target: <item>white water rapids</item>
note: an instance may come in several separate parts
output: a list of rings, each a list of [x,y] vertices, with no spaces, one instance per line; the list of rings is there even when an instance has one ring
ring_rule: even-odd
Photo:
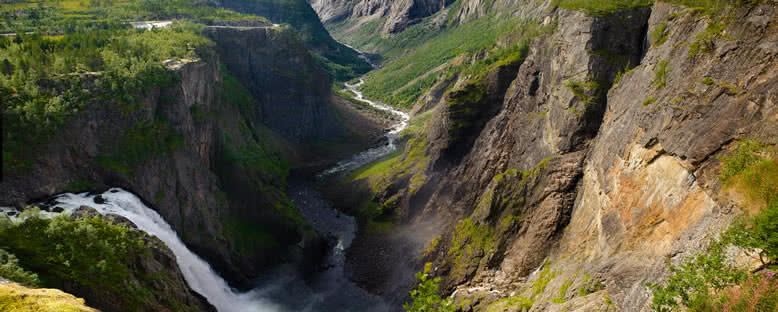
[[[294,180],[289,183],[289,192],[304,218],[320,233],[333,239],[333,247],[324,265],[328,268],[309,281],[304,281],[294,268],[288,265],[278,267],[270,274],[257,280],[255,289],[245,292],[239,292],[232,288],[211,267],[208,263],[188,249],[168,223],[155,211],[148,207],[136,195],[119,188],[112,188],[100,195],[104,200],[103,204],[94,201],[98,195],[86,193],[66,193],[58,195],[49,202],[48,210],[60,212],[41,211],[40,217],[50,218],[60,214],[69,214],[83,205],[94,208],[102,215],[115,214],[129,219],[141,230],[160,239],[173,253],[187,283],[195,291],[203,296],[220,312],[280,312],[291,311],[324,312],[337,311],[341,312],[388,311],[388,307],[379,298],[367,293],[345,277],[343,269],[345,260],[345,249],[349,247],[356,233],[356,220],[352,217],[343,215],[331,207],[330,203],[320,197],[311,182]],[[11,207],[0,207],[0,213],[6,214],[14,223],[23,221],[20,213]]]
[[[192,289],[203,296],[220,312],[280,312],[284,311],[359,312],[365,311],[378,312],[391,310],[380,298],[369,294],[346,278],[344,273],[345,253],[355,235],[357,228],[355,218],[344,215],[332,208],[330,203],[322,199],[311,182],[299,181],[289,181],[289,194],[305,219],[321,234],[332,238],[334,245],[327,259],[326,269],[311,280],[305,281],[289,266],[281,266],[269,275],[256,280],[256,288],[247,292],[239,292],[231,288],[226,281],[215,272],[208,263],[188,249],[168,223],[155,211],[147,206],[136,195],[119,188],[113,188],[99,195],[106,201],[99,203],[94,200],[98,195],[86,193],[65,193],[56,196],[49,210],[58,212],[41,211],[41,217],[52,217],[60,213],[68,214],[82,206],[94,207],[101,215],[113,214],[122,216],[130,220],[141,230],[160,239],[171,249],[186,281]],[[354,84],[346,84],[349,90],[356,95],[356,99],[381,110],[388,111],[398,116],[401,120],[386,134],[387,144],[367,150],[337,164],[319,175],[328,175],[354,169],[379,159],[397,150],[396,142],[400,132],[408,126],[409,115],[385,105],[365,99],[358,88],[364,81]],[[0,207],[0,211],[15,221],[21,221],[19,212],[9,207]]]
[[[355,155],[348,159],[339,162],[333,167],[320,174],[320,176],[325,176],[337,173],[355,169],[377,160],[397,150],[396,141],[399,137],[400,132],[407,128],[410,116],[406,113],[386,105],[369,100],[364,97],[362,92],[357,88],[365,82],[362,78],[357,84],[351,84],[345,83],[348,90],[355,94],[357,100],[365,103],[377,109],[390,112],[400,118],[400,122],[394,125],[389,132],[386,133],[387,143],[384,145],[369,149],[365,151]]]
[[[56,207],[64,208],[64,213],[69,213],[81,206],[86,206],[94,208],[102,215],[113,214],[122,216],[130,220],[141,230],[160,239],[173,253],[187,283],[192,289],[205,297],[219,312],[263,312],[282,311],[279,307],[267,300],[262,298],[260,294],[252,291],[244,293],[238,293],[231,288],[224,279],[214,272],[210,265],[187,248],[167,222],[155,211],[146,206],[138,197],[131,193],[119,188],[113,188],[100,195],[105,199],[105,203],[99,204],[94,201],[96,196],[85,193],[76,194],[70,193],[62,194],[56,197]],[[45,216],[52,216],[52,213],[44,213]]]

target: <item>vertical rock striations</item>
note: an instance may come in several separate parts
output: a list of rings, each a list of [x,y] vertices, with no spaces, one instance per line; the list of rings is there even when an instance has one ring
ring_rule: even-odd
[[[651,298],[645,283],[660,281],[666,257],[677,260],[702,248],[711,234],[716,235],[729,224],[738,202],[723,192],[718,176],[718,155],[737,139],[754,138],[769,144],[776,144],[778,80],[775,24],[777,13],[774,3],[727,9],[733,21],[720,36],[710,36],[710,20],[691,9],[665,3],[608,14],[589,14],[554,7],[550,1],[519,6],[512,11],[557,27],[552,34],[534,39],[523,62],[495,67],[482,78],[460,77],[441,99],[437,85],[416,106],[434,108],[424,136],[428,142],[424,156],[430,160],[423,173],[424,183],[410,186],[404,174],[379,186],[375,201],[396,204],[392,216],[404,227],[420,229],[434,223],[444,223],[435,242],[405,258],[408,263],[432,262],[445,290],[475,310],[501,311],[512,309],[508,303],[530,298],[531,311],[592,311],[610,304],[623,311],[645,311]],[[393,276],[401,270],[356,265],[355,276]],[[402,257],[403,238],[389,237],[380,252]],[[460,22],[467,22],[463,15],[484,8],[478,0],[461,2]],[[397,285],[370,282],[377,292],[387,292]],[[362,253],[351,253],[352,263],[364,262]]]

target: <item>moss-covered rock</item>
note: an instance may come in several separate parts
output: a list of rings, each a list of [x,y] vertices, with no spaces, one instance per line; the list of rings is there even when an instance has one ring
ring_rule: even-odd
[[[12,312],[96,312],[98,311],[85,305],[84,299],[78,298],[74,296],[56,289],[34,288],[28,288],[17,284],[0,282],[0,310]]]
[[[75,218],[62,216],[51,219],[44,219],[34,216],[21,223],[6,226],[0,230],[1,246],[18,257],[20,266],[38,274],[41,286],[58,288],[84,297],[90,305],[106,311],[213,311],[212,307],[201,297],[190,289],[177,266],[174,255],[160,240],[125,224],[126,220],[116,217],[109,219],[94,217]]]

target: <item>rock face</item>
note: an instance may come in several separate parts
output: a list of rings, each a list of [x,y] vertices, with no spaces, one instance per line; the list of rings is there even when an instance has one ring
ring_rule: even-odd
[[[133,255],[132,266],[127,282],[150,291],[149,295],[144,301],[144,311],[178,311],[203,311],[216,312],[215,308],[208,303],[206,299],[192,290],[188,285],[176,261],[175,255],[160,239],[137,230],[136,225],[126,218],[110,214],[102,217],[109,222],[118,225],[125,226],[140,233],[145,244],[147,252]],[[121,301],[110,297],[102,289],[80,288],[74,288],[70,291],[84,297],[91,305],[98,308],[102,311],[124,311],[128,307],[120,305]],[[91,217],[100,215],[93,207],[81,206],[73,213],[73,217]],[[66,283],[62,288],[67,290],[72,287]]]
[[[0,309],[7,311],[32,312],[60,312],[64,311],[71,312],[96,312],[98,311],[85,305],[84,300],[56,289],[30,288],[14,283],[0,280]]]
[[[496,300],[516,295],[533,296],[532,311],[593,311],[607,306],[620,311],[647,311],[651,294],[644,284],[661,280],[666,256],[676,260],[700,250],[710,233],[718,233],[729,224],[735,203],[722,194],[718,178],[719,156],[734,140],[751,137],[770,144],[778,143],[778,100],[777,35],[774,31],[778,14],[775,4],[732,10],[737,22],[727,26],[726,35],[706,43],[709,52],[692,55],[686,42],[694,42],[710,22],[686,8],[664,3],[602,17],[552,7],[549,1],[522,6],[518,14],[557,25],[553,34],[533,40],[523,64],[499,66],[477,82],[460,79],[435,109],[427,130],[429,163],[424,172],[425,184],[411,189],[400,177],[378,193],[377,202],[389,200],[400,203],[393,216],[409,229],[433,221],[445,223],[430,250],[392,253],[390,245],[380,247],[396,257],[393,262],[432,262],[447,294],[456,290],[458,300],[466,300],[474,310],[509,311],[516,309]],[[355,275],[390,277],[399,274],[400,269],[359,266]],[[538,294],[521,293],[542,278],[547,284]],[[395,285],[373,281],[375,292],[388,293]],[[479,1],[464,1],[460,13],[477,10]],[[553,302],[562,287],[568,287],[561,304]],[[417,105],[423,108],[434,105],[423,101],[441,97],[429,95]],[[354,253],[352,262],[366,261]],[[589,296],[576,298],[578,289]],[[667,37],[658,42],[655,32]],[[395,251],[405,246],[395,243]]]
[[[223,27],[209,30],[219,47],[198,52],[200,60],[182,62],[168,73],[175,82],[148,90],[137,98],[137,105],[129,108],[115,102],[96,98],[79,114],[71,119],[50,142],[41,148],[31,168],[25,172],[6,175],[0,184],[1,204],[22,206],[30,200],[65,191],[99,190],[114,186],[128,189],[150,203],[171,225],[190,248],[208,261],[228,280],[238,287],[270,266],[285,261],[295,261],[308,251],[299,249],[298,244],[315,251],[323,242],[301,218],[285,193],[285,180],[294,157],[304,154],[306,144],[328,139],[335,145],[342,140],[361,150],[366,142],[372,142],[377,131],[356,132],[334,126],[344,108],[334,108],[328,79],[303,46],[286,29],[257,27]],[[330,161],[319,153],[312,159],[325,162]],[[73,189],[86,181],[90,189]]]
[[[295,33],[290,28],[256,27],[228,27],[212,26],[207,28],[207,34],[219,47],[222,62],[237,79],[244,83],[257,102],[255,119],[289,139],[299,142],[328,138],[340,135],[337,121],[334,116],[331,105],[332,98],[330,82],[325,72],[320,69],[306,49],[295,37]]]
[[[310,4],[325,24],[332,23],[341,22],[346,19],[356,19],[362,17],[367,17],[388,18],[382,29],[386,33],[398,33],[403,31],[409,26],[418,22],[423,18],[433,15],[454,2],[453,0],[403,0],[399,1],[379,0],[365,0],[355,1],[333,0],[311,0]]]
[[[271,0],[245,1],[241,0],[219,0],[218,2],[225,8],[243,13],[252,14],[265,17],[277,24],[285,23],[291,25],[297,32],[301,41],[312,50],[330,62],[347,68],[329,73],[339,79],[350,80],[368,71],[373,68],[354,50],[341,44],[333,39],[324,27],[318,16],[309,3],[304,0],[277,1]]]

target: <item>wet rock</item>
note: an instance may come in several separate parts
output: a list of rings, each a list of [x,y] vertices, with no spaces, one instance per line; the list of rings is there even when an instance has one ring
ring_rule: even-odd
[[[125,217],[115,214],[107,214],[103,217],[110,222],[117,225],[124,225],[130,228],[137,229],[137,225],[135,225],[132,221]]]
[[[65,209],[59,206],[57,206],[53,208],[52,207],[51,212],[58,213],[62,213],[64,210]]]
[[[98,211],[95,208],[83,205],[75,209],[71,214],[71,216],[75,218],[90,218],[95,217],[100,215]]]
[[[15,211],[10,211],[6,212],[6,215],[9,216],[13,216],[17,215],[17,212]]]
[[[106,202],[106,200],[100,195],[98,195],[94,197],[93,201],[97,204],[105,204]]]

